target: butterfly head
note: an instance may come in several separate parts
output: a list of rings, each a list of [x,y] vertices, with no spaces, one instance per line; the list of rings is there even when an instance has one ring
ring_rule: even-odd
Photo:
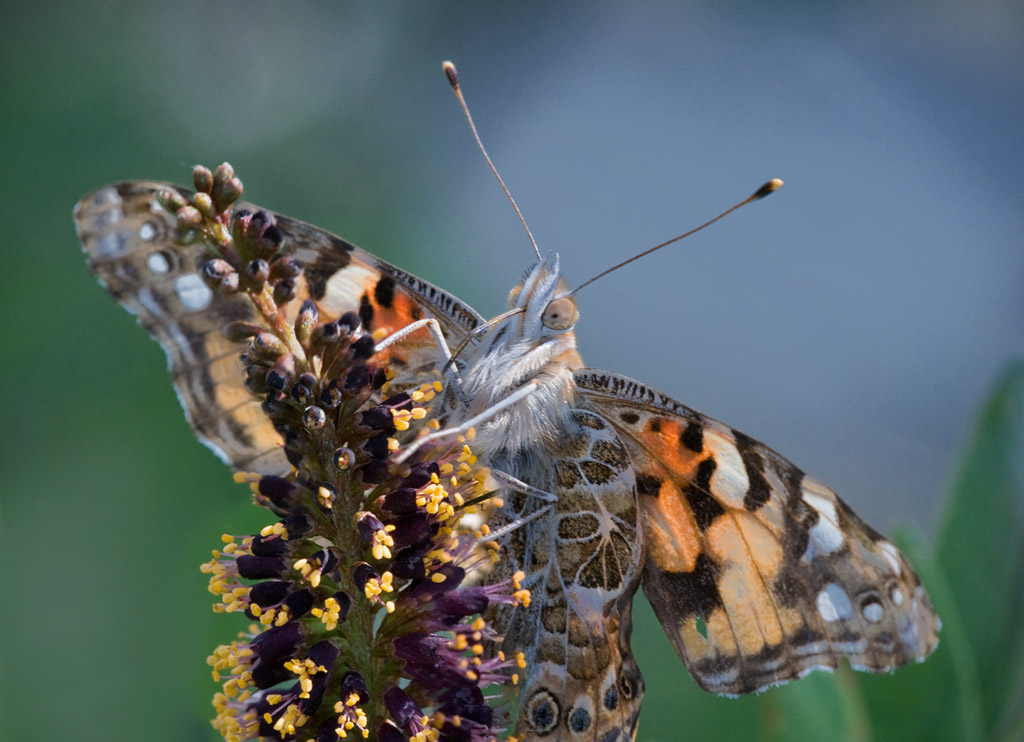
[[[568,286],[560,272],[558,253],[551,253],[545,259],[528,270],[523,279],[509,294],[508,309],[520,309],[522,313],[520,324],[522,339],[534,338],[545,339],[562,334],[573,329],[578,319],[578,309],[574,298],[569,293]]]

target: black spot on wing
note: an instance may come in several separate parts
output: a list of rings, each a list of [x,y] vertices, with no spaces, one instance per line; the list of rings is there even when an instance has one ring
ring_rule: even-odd
[[[765,476],[765,459],[757,450],[757,443],[748,436],[738,431],[733,430],[738,451],[742,459],[749,483],[748,489],[744,496],[744,507],[751,512],[755,512],[759,509],[771,498],[771,488]]]
[[[329,242],[325,244],[314,260],[306,266],[303,273],[309,289],[310,297],[317,301],[321,300],[326,293],[326,286],[332,276],[349,265],[351,261],[351,252],[355,249],[353,245],[339,238],[323,233],[329,238]]]
[[[722,598],[717,587],[718,567],[706,554],[702,553],[697,556],[693,570],[688,572],[671,572],[659,571],[653,579],[657,582],[660,594],[672,596],[675,618],[680,621],[686,620],[694,616],[707,619],[716,608],[723,606]]]
[[[629,425],[635,425],[639,420],[639,414],[633,412],[628,411],[620,413],[620,419],[624,422]]]
[[[699,464],[695,480],[686,486],[684,493],[694,513],[698,528],[703,531],[710,527],[715,518],[725,513],[724,509],[718,501],[710,495],[710,482],[717,465],[714,459],[706,458]]]
[[[603,699],[604,706],[607,710],[612,711],[618,706],[618,693],[616,687],[613,685],[608,687]]]
[[[787,552],[796,559],[803,555],[806,550],[809,540],[809,531],[819,520],[819,513],[804,500],[802,484],[804,477],[803,472],[790,464],[790,470],[781,473],[786,493],[786,534],[784,542]]]
[[[569,715],[568,724],[573,733],[579,734],[587,731],[590,727],[592,719],[590,713],[584,708],[578,707]]]
[[[659,495],[663,479],[646,473],[636,473],[636,490],[638,494],[646,495],[656,497]]]
[[[689,422],[681,434],[679,439],[682,446],[690,450],[699,453],[703,451],[703,430],[702,426],[694,422]]]
[[[364,293],[361,297],[358,313],[364,330],[369,331],[373,330],[373,321],[375,311],[368,294]]]
[[[784,607],[789,608],[812,601],[814,598],[811,589],[796,567],[795,563],[787,561],[772,583],[771,588],[773,594],[781,603]]]
[[[557,728],[560,712],[559,705],[553,694],[546,689],[541,688],[525,703],[527,720],[536,732],[541,735],[545,735]]]
[[[382,307],[387,309],[392,307],[394,300],[394,291],[396,283],[395,279],[385,274],[377,283],[374,289],[374,298],[377,304]]]

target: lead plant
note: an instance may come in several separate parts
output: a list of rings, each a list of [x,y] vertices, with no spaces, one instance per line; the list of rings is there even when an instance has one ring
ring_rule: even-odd
[[[437,381],[396,393],[388,390],[389,370],[374,352],[379,338],[364,332],[355,313],[322,318],[315,303],[295,297],[301,267],[291,257],[271,214],[232,209],[243,188],[227,163],[213,171],[197,166],[192,174],[197,193],[189,199],[172,190],[160,194],[161,206],[176,214],[181,240],[200,242],[199,272],[214,291],[247,294],[262,321],[232,324],[224,332],[240,343],[247,388],[263,400],[263,410],[283,436],[292,471],[284,476],[235,475],[251,485],[255,500],[278,518],[255,535],[227,536],[202,570],[210,575],[210,590],[220,598],[215,611],[246,614],[251,623],[235,642],[217,648],[208,660],[222,689],[215,697],[215,728],[230,742],[253,739],[328,741],[372,737],[382,741],[493,740],[504,730],[484,691],[489,684],[514,683],[522,660],[493,649],[500,641],[483,618],[490,606],[529,601],[517,583],[467,587],[465,577],[497,560],[498,550],[461,522],[489,497],[483,485],[486,475],[463,440],[425,446],[400,467],[390,461],[431,420],[431,404],[441,387]]]

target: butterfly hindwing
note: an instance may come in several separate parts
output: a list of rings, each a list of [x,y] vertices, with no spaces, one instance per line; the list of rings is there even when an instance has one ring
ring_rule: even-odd
[[[586,404],[613,421],[633,459],[646,548],[643,589],[676,649],[702,688],[721,694],[753,692],[800,677],[814,669],[832,669],[845,656],[856,669],[880,672],[927,657],[937,644],[938,620],[916,574],[896,547],[869,527],[831,491],[767,447],[629,378],[586,368],[576,373],[576,382]]]
[[[176,390],[190,422],[200,439],[234,469],[277,475],[289,470],[281,438],[260,409],[260,402],[246,390],[239,360],[239,346],[225,338],[222,331],[230,322],[253,320],[255,311],[248,297],[212,292],[197,274],[193,256],[196,249],[175,242],[176,219],[157,203],[157,193],[170,188],[187,197],[191,192],[171,184],[154,182],[125,182],[103,187],[83,198],[75,208],[76,227],[91,269],[111,294],[132,313],[165,350]],[[431,317],[437,319],[451,346],[457,344],[482,320],[472,309],[447,293],[318,228],[290,218],[274,215],[283,240],[283,253],[297,258],[303,269],[297,280],[297,298],[288,305],[293,315],[306,297],[317,301],[322,317],[335,318],[348,311],[357,312],[366,330],[384,337],[413,321]],[[388,349],[392,366],[400,373],[393,386],[411,385],[428,373],[436,377],[439,355],[436,342],[426,329],[413,333]]]
[[[515,736],[524,742],[559,740],[626,742],[635,731],[643,693],[643,681],[630,650],[631,604],[641,570],[642,541],[635,498],[635,480],[629,457],[613,427],[593,411],[575,410],[569,430],[559,441],[559,454],[552,467],[548,462],[522,462],[556,499],[548,516],[512,530],[503,546],[503,556],[490,579],[497,582],[520,569],[525,575],[522,584],[532,592],[530,606],[510,606],[500,609],[493,624],[504,637],[503,645],[523,649],[526,661]],[[548,503],[530,495],[512,491],[503,493],[505,504],[490,522],[494,528],[524,520]]]

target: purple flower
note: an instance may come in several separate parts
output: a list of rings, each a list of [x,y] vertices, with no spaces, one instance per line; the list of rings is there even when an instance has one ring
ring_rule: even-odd
[[[454,442],[425,445],[400,467],[393,457],[425,431],[441,384],[400,378],[374,350],[380,338],[365,332],[358,314],[330,317],[309,297],[292,307],[304,285],[294,249],[270,212],[231,211],[243,185],[226,163],[214,172],[197,166],[193,180],[199,192],[189,200],[179,193],[166,193],[161,202],[177,215],[181,228],[206,246],[196,265],[212,290],[249,296],[256,316],[228,326],[227,338],[240,344],[245,384],[282,438],[292,471],[281,476],[235,475],[250,484],[256,503],[273,513],[275,520],[253,536],[227,536],[206,566],[218,613],[244,613],[254,624],[232,644],[219,647],[208,660],[223,690],[213,699],[217,714],[213,724],[227,740],[308,739],[323,742],[375,734],[382,742],[495,739],[504,730],[481,688],[513,681],[521,662],[492,649],[501,640],[483,617],[494,606],[529,600],[515,581],[485,587],[465,585],[466,576],[498,555],[460,520],[486,498],[483,473],[469,449]]]

